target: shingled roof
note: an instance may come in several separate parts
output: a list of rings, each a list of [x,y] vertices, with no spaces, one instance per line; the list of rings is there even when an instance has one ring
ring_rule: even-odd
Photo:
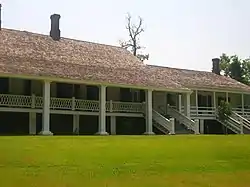
[[[250,87],[227,77],[217,75],[211,72],[189,70],[147,65],[143,63],[126,50],[119,47],[63,38],[58,41],[54,41],[50,36],[33,33],[24,31],[20,31],[8,29],[2,29],[0,32],[0,74],[5,75],[20,75],[70,79],[73,80],[82,80],[88,82],[102,83],[125,86],[133,86],[143,88],[150,88],[162,90],[187,91],[194,88],[219,89],[226,90],[231,90],[249,92]]]
[[[229,77],[227,77],[210,72],[204,71],[189,70],[185,69],[181,69],[166,67],[150,65],[147,66],[150,70],[156,74],[160,74],[165,77],[165,79],[174,81],[175,82],[182,85],[184,87],[186,87],[192,89],[207,89],[226,90],[241,91],[246,92],[250,92],[250,87],[235,80]]]
[[[188,91],[188,89],[177,83],[163,78],[160,74],[155,74],[144,64],[126,50],[118,47],[100,44],[64,38],[62,38],[58,41],[54,41],[50,36],[21,31],[6,29],[2,29],[0,32],[0,74],[30,75],[34,76],[51,77],[58,77],[66,79],[81,80],[93,82],[97,83],[116,84],[131,86],[137,86],[143,88],[150,88],[167,90],[184,91]]]

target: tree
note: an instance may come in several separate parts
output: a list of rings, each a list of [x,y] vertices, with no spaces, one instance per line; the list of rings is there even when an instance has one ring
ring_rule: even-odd
[[[229,56],[223,53],[221,57],[220,58],[221,62],[220,63],[220,67],[223,72],[224,76],[228,76],[236,80],[245,84],[250,84],[250,59],[246,59],[244,60],[240,59],[237,55]]]
[[[244,60],[243,61],[243,65],[242,63],[244,75],[244,79],[247,84],[250,85],[250,59],[249,58]]]
[[[132,18],[130,14],[128,14],[126,18],[127,19],[127,23],[126,28],[128,31],[129,36],[129,40],[127,41],[120,41],[120,46],[132,52],[134,56],[135,56],[141,60],[141,61],[148,60],[149,56],[149,54],[142,54],[138,51],[142,49],[145,48],[140,45],[140,38],[139,40],[140,34],[144,32],[143,21],[143,20],[140,16],[139,19],[139,23],[137,24],[132,23]]]

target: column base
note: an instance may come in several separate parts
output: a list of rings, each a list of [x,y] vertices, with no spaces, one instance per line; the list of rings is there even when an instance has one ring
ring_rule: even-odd
[[[146,132],[142,135],[155,135],[155,133],[153,132]]]
[[[40,135],[49,136],[53,136],[53,133],[50,131],[42,131],[38,134]]]
[[[108,136],[110,134],[106,132],[97,132],[96,135],[104,136]]]

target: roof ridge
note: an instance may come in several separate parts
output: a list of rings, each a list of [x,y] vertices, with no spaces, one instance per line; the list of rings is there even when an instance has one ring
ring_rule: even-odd
[[[120,46],[119,46],[108,44],[101,43],[89,41],[78,39],[66,37],[61,37],[61,39],[69,40],[72,41],[81,42],[93,44],[98,45],[102,45],[111,47],[121,49],[127,51],[127,50],[123,48]],[[35,35],[40,36],[49,37],[51,36],[41,33],[34,32],[23,30],[14,29],[8,28],[2,28],[2,30],[12,31],[17,32],[21,32]]]
[[[205,70],[195,70],[191,69],[177,68],[167,66],[157,65],[151,64],[147,64],[147,66],[156,67],[161,68],[165,68],[177,70],[183,70],[188,71],[201,72],[212,73],[214,72],[210,72]]]

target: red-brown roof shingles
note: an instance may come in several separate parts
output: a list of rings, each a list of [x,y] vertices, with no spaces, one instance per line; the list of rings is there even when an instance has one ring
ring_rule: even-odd
[[[184,90],[188,90],[188,88],[231,89],[242,91],[250,91],[250,87],[236,81],[230,78],[216,75],[210,72],[197,71],[146,65],[144,64],[126,50],[119,47],[112,46],[63,38],[58,41],[52,40],[49,36],[22,31],[11,30],[3,28],[0,32],[0,73],[5,74],[20,74],[37,76],[56,77],[71,79],[75,79],[100,83],[108,83],[132,86],[149,87],[163,89]]]
[[[170,80],[171,80],[191,89],[193,88],[200,89],[204,88],[205,89],[215,89],[230,90],[239,91],[250,92],[250,87],[235,80],[231,78],[220,75],[217,75],[211,72],[180,69],[174,68],[164,67],[149,65],[148,67],[155,73],[162,72],[160,73],[164,75]]]
[[[149,87],[159,89],[188,90],[188,89],[179,84],[161,77],[161,74],[155,74],[150,71],[145,64],[144,64],[126,50],[118,47],[74,40],[62,38],[58,41],[52,40],[49,36],[31,33],[24,31],[20,31],[5,29],[0,30],[0,73],[5,74],[20,74],[37,76],[56,77],[71,79],[75,79],[100,83],[106,83],[137,86],[144,87]]]

